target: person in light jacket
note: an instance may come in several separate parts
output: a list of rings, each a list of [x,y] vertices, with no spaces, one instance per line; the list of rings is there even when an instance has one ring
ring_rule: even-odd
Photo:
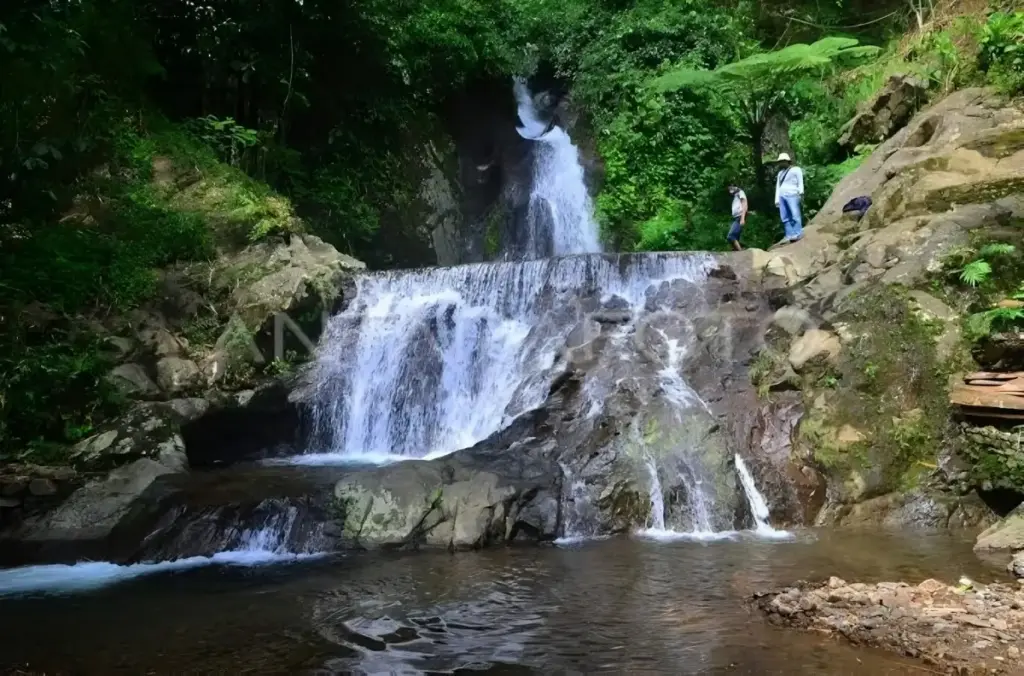
[[[804,176],[801,168],[793,165],[791,158],[787,153],[781,153],[777,159],[781,167],[776,180],[775,205],[779,210],[785,233],[785,240],[789,242],[796,242],[803,237],[801,203],[804,193]]]
[[[732,222],[727,235],[727,241],[734,250],[739,251],[743,249],[740,240],[748,211],[748,201],[745,193],[735,182],[728,185],[728,192],[733,197],[731,210],[732,216]]]

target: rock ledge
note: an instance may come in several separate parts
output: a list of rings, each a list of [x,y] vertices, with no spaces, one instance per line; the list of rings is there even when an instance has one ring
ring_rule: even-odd
[[[919,659],[945,673],[962,675],[1023,673],[1024,665],[1021,656],[1024,645],[1024,588],[1008,584],[994,584],[962,591],[937,580],[929,579],[916,586],[893,582],[872,584],[852,583],[834,577],[824,584],[797,583],[795,587],[757,594],[751,600],[752,604],[766,614],[771,623],[840,636],[854,644],[881,648]]]

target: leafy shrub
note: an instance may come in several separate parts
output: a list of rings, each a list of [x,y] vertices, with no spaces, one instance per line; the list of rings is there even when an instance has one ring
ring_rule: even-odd
[[[731,249],[726,237],[732,220],[727,207],[715,213],[709,210],[696,210],[674,200],[652,218],[645,221],[638,228],[639,238],[635,246],[636,251],[669,251],[673,250],[716,251]],[[749,211],[741,239],[742,244],[747,247],[767,248],[781,237],[781,226],[773,214],[767,215]]]
[[[1009,93],[1014,94],[1024,92],[1024,12],[994,12],[983,27],[980,40],[979,67],[988,73],[996,83]]]
[[[98,419],[114,413],[120,404],[118,394],[101,379],[109,364],[102,356],[101,347],[95,339],[81,335],[62,334],[40,344],[7,339],[0,354],[0,380],[5,386],[0,393],[0,460],[8,460],[27,453],[32,458],[50,448],[46,441],[57,440],[75,442],[89,435]]]
[[[208,115],[203,117],[189,120],[186,126],[196,137],[215,149],[222,160],[236,167],[241,165],[243,156],[248,150],[260,144],[260,135],[258,131],[239,124],[232,118],[218,118],[212,115]]]

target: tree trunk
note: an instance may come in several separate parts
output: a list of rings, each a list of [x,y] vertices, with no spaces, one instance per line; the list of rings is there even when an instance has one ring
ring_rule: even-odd
[[[768,191],[768,179],[767,170],[764,165],[762,156],[765,125],[762,121],[749,126],[748,131],[751,145],[753,166],[755,177],[755,188],[753,192],[752,205],[762,209],[768,207],[772,199]]]

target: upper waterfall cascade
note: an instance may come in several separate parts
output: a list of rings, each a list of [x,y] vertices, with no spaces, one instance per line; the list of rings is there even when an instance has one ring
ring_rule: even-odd
[[[530,91],[524,81],[517,80],[514,86],[521,126],[517,130],[520,135],[534,143],[533,162],[533,175],[525,231],[517,237],[522,244],[524,258],[531,258],[600,252],[599,229],[593,215],[593,207],[584,179],[584,171],[579,158],[579,152],[566,131],[553,122],[543,120]]]

